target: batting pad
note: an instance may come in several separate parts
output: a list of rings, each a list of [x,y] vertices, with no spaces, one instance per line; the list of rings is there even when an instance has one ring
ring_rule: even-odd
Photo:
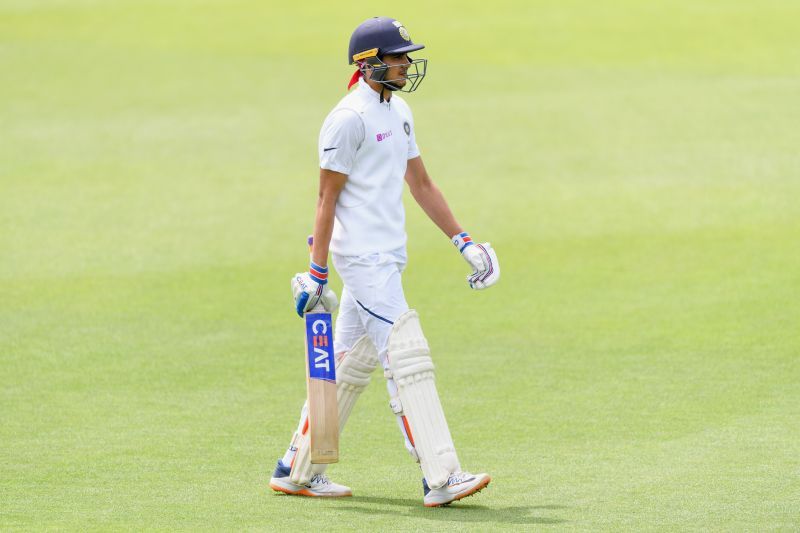
[[[367,336],[362,336],[346,354],[336,368],[338,413],[339,417],[339,430],[340,434],[359,396],[369,383],[371,374],[378,365],[378,354],[373,344]],[[296,433],[293,443],[297,450],[291,469],[290,479],[293,483],[302,485],[307,484],[312,476],[317,473],[324,473],[327,464],[311,465],[310,448],[310,436],[306,425],[306,432],[301,434]]]
[[[460,466],[434,381],[434,367],[427,342],[422,332],[417,311],[409,310],[395,321],[388,341],[388,355],[390,370],[397,386],[404,413],[409,422],[414,443],[426,481],[431,488],[438,488],[446,484],[451,473],[460,471]]]

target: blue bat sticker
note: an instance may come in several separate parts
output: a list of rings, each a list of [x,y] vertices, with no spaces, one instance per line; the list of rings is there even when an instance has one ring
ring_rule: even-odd
[[[333,341],[331,319],[330,313],[309,313],[305,314],[309,378],[318,379],[335,383],[336,379],[335,372],[335,362],[333,350]]]

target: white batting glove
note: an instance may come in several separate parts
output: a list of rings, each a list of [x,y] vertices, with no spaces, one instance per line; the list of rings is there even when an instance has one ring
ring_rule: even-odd
[[[467,232],[463,232],[452,237],[452,242],[460,252],[468,264],[472,267],[473,273],[466,278],[471,288],[479,290],[487,288],[495,284],[500,279],[500,267],[497,256],[490,243],[477,244],[473,243],[471,238]]]
[[[308,272],[302,273],[298,273],[292,278],[291,283],[292,290],[295,303],[295,310],[301,318],[305,312],[313,310],[320,302],[329,313],[335,311],[338,307],[338,299],[333,290],[326,287],[327,283],[328,271],[327,267],[321,267],[311,262]]]

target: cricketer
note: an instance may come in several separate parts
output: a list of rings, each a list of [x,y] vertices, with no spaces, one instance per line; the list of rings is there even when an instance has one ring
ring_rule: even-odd
[[[431,507],[445,505],[478,492],[489,484],[491,476],[462,470],[435,385],[433,361],[416,312],[406,303],[401,278],[407,261],[405,219],[402,197],[405,180],[415,201],[439,229],[449,237],[472,271],[466,280],[470,288],[480,290],[494,285],[501,275],[497,256],[489,243],[476,243],[458,223],[443,195],[427,173],[415,139],[414,121],[408,104],[396,93],[416,91],[427,71],[427,60],[408,56],[425,47],[413,42],[406,28],[397,19],[376,16],[360,24],[351,35],[347,61],[357,67],[348,87],[356,86],[333,109],[323,123],[319,138],[320,182],[309,271],[295,275],[292,286],[296,312],[301,315],[321,303],[330,312],[338,307],[337,297],[328,286],[328,254],[343,283],[341,303],[334,330],[340,432],[378,362],[383,366],[392,410],[408,451],[423,471],[423,505]],[[298,427],[284,456],[279,460],[269,484],[272,489],[289,494],[322,497],[352,496],[351,488],[332,482],[325,474],[325,466],[310,463],[307,409],[304,405]]]

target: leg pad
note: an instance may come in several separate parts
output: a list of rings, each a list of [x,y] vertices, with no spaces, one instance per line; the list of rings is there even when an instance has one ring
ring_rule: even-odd
[[[460,471],[460,465],[439,398],[434,379],[434,368],[427,341],[422,332],[418,314],[413,310],[409,310],[395,321],[389,338],[388,359],[391,375],[397,386],[402,410],[409,422],[417,454],[428,485],[432,488],[438,488],[446,484],[451,473]]]
[[[339,420],[339,429],[340,435],[359,396],[369,383],[371,374],[378,365],[378,354],[373,344],[367,336],[362,336],[344,356],[337,366],[336,372],[337,382],[337,397]],[[312,476],[317,473],[324,473],[326,465],[312,465],[310,455],[310,438],[306,424],[304,432],[295,434],[292,444],[297,450],[292,466],[290,480],[294,483],[301,485],[307,484]]]

